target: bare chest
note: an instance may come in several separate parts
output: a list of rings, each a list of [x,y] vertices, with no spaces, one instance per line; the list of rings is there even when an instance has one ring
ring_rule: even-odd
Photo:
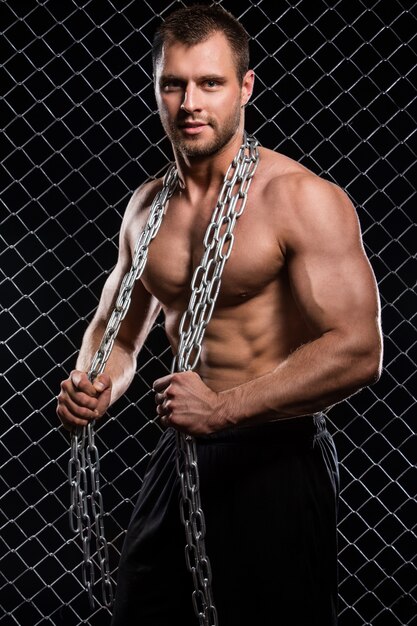
[[[149,248],[148,261],[142,279],[147,289],[168,309],[183,309],[189,297],[191,281],[196,267],[200,265],[205,249],[204,240],[213,211],[209,207],[200,212],[182,211],[179,205],[168,209],[157,236]],[[255,202],[248,203],[244,213],[239,217],[233,230],[233,243],[231,253],[224,267],[221,290],[218,301],[218,307],[236,305],[253,297],[263,291],[272,281],[276,279],[283,264],[283,258],[277,240],[277,235],[272,224],[266,219],[263,207],[257,207]],[[225,251],[229,244],[225,243]]]

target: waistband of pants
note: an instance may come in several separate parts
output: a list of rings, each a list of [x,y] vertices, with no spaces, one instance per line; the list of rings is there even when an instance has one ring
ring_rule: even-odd
[[[323,434],[327,433],[325,416],[321,412],[315,414],[285,419],[280,419],[272,422],[268,422],[258,425],[227,429],[213,433],[209,435],[196,437],[196,443],[206,444],[231,443],[252,443],[258,441],[264,443],[269,443],[287,445],[293,444],[297,446],[304,443],[310,446]]]

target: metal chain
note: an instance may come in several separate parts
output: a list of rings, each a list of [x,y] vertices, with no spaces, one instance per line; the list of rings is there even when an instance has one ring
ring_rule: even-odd
[[[81,541],[83,554],[82,577],[89,596],[90,606],[94,606],[93,588],[94,584],[94,569],[91,553],[91,539],[93,526],[95,532],[97,553],[101,573],[103,602],[109,608],[113,602],[113,591],[109,568],[108,544],[105,538],[103,518],[104,512],[99,477],[100,466],[98,450],[95,442],[94,423],[90,422],[87,427],[77,427],[72,434],[71,443],[71,453],[68,470],[71,498],[69,512],[71,529],[79,534]],[[165,175],[162,188],[153,201],[146,224],[137,241],[134,252],[132,265],[128,273],[124,276],[114,308],[109,320],[101,342],[88,371],[88,377],[92,381],[103,371],[112,350],[117,333],[130,305],[133,288],[137,279],[141,276],[146,263],[149,244],[157,234],[162,221],[166,204],[174,192],[178,182],[177,169],[172,165]]]
[[[248,191],[259,161],[258,142],[245,134],[245,139],[236,157],[228,168],[211,221],[205,233],[204,242],[205,251],[199,266],[195,270],[191,284],[191,294],[189,304],[180,322],[178,353],[173,362],[172,371],[181,371],[194,370],[200,357],[205,330],[211,318],[221,284],[221,277],[225,264],[231,253],[234,241],[233,231],[238,218],[243,212],[246,206]],[[177,432],[177,469],[180,480],[181,490],[180,512],[186,535],[186,562],[193,579],[194,587],[192,598],[195,612],[201,626],[218,626],[218,618],[212,591],[212,573],[205,547],[206,524],[201,504],[196,445],[193,437]]]
[[[212,218],[204,238],[205,253],[192,278],[190,303],[182,318],[179,331],[180,339],[178,354],[173,363],[173,370],[184,371],[195,369],[200,356],[205,329],[211,318],[220,287],[224,266],[231,253],[234,240],[233,230],[246,205],[248,191],[259,160],[257,140],[245,134],[244,142],[227,171]],[[101,573],[103,603],[109,607],[113,602],[113,591],[109,569],[108,545],[104,535],[103,502],[99,480],[100,464],[98,450],[95,444],[94,423],[90,422],[87,427],[77,428],[72,435],[68,473],[71,492],[70,525],[72,530],[79,533],[83,552],[83,581],[93,607],[94,566],[91,556],[92,517],[96,536],[96,547]],[[201,626],[217,626],[218,620],[212,594],[212,579],[210,563],[205,550],[205,520],[201,505],[196,449],[194,438],[177,433],[177,467],[181,485],[181,517],[186,533],[186,562],[194,581],[193,605]],[[116,302],[100,344],[87,374],[92,382],[104,369],[114,344],[120,325],[128,310],[134,285],[144,270],[149,245],[159,230],[164,214],[165,205],[174,192],[178,182],[178,176],[175,166],[171,166],[164,178],[163,187],[153,201],[147,222],[137,241],[131,268],[123,279]]]

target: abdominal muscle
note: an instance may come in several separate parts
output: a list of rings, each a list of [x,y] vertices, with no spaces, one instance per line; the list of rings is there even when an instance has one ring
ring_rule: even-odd
[[[286,298],[285,307],[280,304],[276,290],[273,288],[234,306],[217,306],[205,333],[199,363],[195,369],[210,388],[218,392],[257,378],[274,370],[293,351],[311,338],[291,298]],[[176,354],[178,343],[178,331],[181,315],[177,311],[165,310],[165,329],[173,350]]]

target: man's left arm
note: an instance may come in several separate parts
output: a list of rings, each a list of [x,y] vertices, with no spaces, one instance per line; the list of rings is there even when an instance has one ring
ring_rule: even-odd
[[[293,352],[270,373],[220,393],[215,393],[208,389],[197,375],[191,372],[172,376],[167,387],[165,378],[160,386],[156,384],[158,411],[160,415],[166,415],[168,423],[191,434],[200,434],[231,426],[247,425],[313,413],[324,409],[346,398],[364,386],[377,380],[380,373],[382,348],[379,301],[374,275],[364,252],[356,213],[346,195],[337,187],[312,175],[304,174],[290,182],[288,193],[288,210],[284,218],[281,245],[285,252],[293,297],[314,338]],[[178,407],[177,411],[169,411],[173,403]]]

